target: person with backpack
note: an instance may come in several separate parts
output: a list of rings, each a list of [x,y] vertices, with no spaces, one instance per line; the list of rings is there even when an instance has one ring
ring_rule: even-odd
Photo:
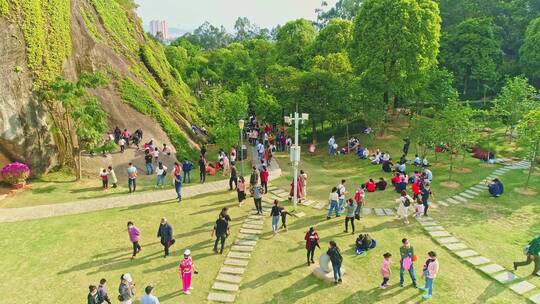
[[[308,232],[306,232],[304,239],[306,241],[307,259],[307,265],[310,266],[310,263],[313,264],[315,263],[314,258],[314,252],[316,248],[316,247],[320,248],[319,242],[320,238],[314,227],[310,227]]]
[[[184,161],[182,164],[183,177],[183,181],[186,183],[190,183],[191,182],[191,178],[190,173],[193,168],[193,163],[187,159],[184,159]]]
[[[407,238],[403,238],[402,241],[402,245],[399,250],[401,259],[400,260],[400,287],[403,287],[404,283],[404,275],[405,271],[408,271],[414,288],[417,288],[416,277],[414,269],[414,263],[417,259],[414,253],[414,249]]]
[[[162,188],[164,187],[166,174],[167,174],[167,167],[161,162],[159,162],[157,167],[156,170],[156,183],[155,188],[161,187]]]
[[[332,265],[334,277],[334,282],[335,284],[342,283],[341,271],[341,267],[343,262],[343,258],[341,254],[340,248],[337,245],[335,241],[330,241],[329,244],[329,249],[327,250],[327,254],[330,258],[331,263]]]
[[[132,242],[133,247],[133,251],[132,258],[130,259],[134,259],[136,256],[142,249],[139,243],[140,239],[140,230],[135,226],[133,222],[129,221],[127,224],[128,235],[131,242]]]
[[[178,201],[181,202],[182,200],[182,170],[180,166],[177,162],[174,163],[173,176],[173,180],[175,189],[177,196]]]
[[[137,169],[133,164],[131,161],[127,170],[128,180],[128,185],[129,193],[135,192],[136,190],[136,183],[137,173]]]
[[[175,243],[175,240],[173,236],[173,230],[172,226],[168,223],[166,218],[161,218],[160,225],[158,229],[157,236],[159,239],[160,237],[160,243],[163,245],[164,249],[164,258],[168,256],[169,254],[169,247]]]
[[[397,212],[397,219],[404,219],[404,224],[409,224],[408,217],[408,210],[411,205],[413,201],[413,199],[409,196],[405,190],[402,190],[400,198],[396,201],[400,204],[399,205]]]
[[[258,184],[259,180],[259,173],[255,165],[254,167],[253,165],[252,170],[250,177],[250,183],[251,187],[252,187]]]

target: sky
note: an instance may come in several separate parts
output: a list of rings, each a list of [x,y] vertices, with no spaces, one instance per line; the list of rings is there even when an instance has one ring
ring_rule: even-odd
[[[315,9],[320,7],[322,0],[134,0],[140,7],[136,10],[146,26],[152,20],[166,20],[169,26],[186,30],[193,30],[206,21],[214,25],[224,25],[229,32],[232,32],[235,20],[239,17],[247,17],[251,22],[256,24],[260,27],[272,28],[277,25],[286,23],[288,21],[300,18],[304,18],[310,20],[316,20],[316,16]],[[338,1],[336,0],[326,0],[330,8]]]

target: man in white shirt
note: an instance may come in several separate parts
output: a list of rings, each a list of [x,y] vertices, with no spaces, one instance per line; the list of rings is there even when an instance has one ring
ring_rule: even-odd
[[[265,149],[264,145],[261,143],[259,143],[257,147],[258,155],[258,157],[259,161],[263,159],[263,156]]]
[[[345,197],[347,193],[344,185],[345,185],[346,180],[343,179],[339,185],[337,187],[339,197],[338,212],[340,214],[342,213],[344,209]]]
[[[146,294],[140,298],[140,304],[160,304],[160,303],[157,297],[156,297],[152,294],[153,286],[150,285],[145,288],[145,292]]]
[[[332,155],[334,154],[334,150],[335,138],[336,137],[332,136],[331,137],[328,141],[328,152],[331,156]]]
[[[429,182],[430,183],[432,182],[433,176],[432,172],[426,167],[424,169],[424,174],[425,174],[427,179]]]

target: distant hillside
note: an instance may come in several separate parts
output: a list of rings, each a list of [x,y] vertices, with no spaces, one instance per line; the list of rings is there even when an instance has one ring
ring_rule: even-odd
[[[44,172],[57,163],[61,151],[72,151],[70,143],[65,135],[73,131],[59,126],[66,126],[62,109],[43,101],[40,94],[60,76],[75,82],[82,73],[99,71],[107,77],[107,85],[91,91],[108,115],[109,127],[129,128],[130,132],[140,127],[145,131],[145,139],[154,138],[160,143],[171,143],[180,154],[191,155],[198,146],[190,130],[190,122],[198,122],[196,99],[192,96],[189,88],[166,60],[163,45],[145,35],[139,17],[135,14],[133,0],[0,0],[0,103],[0,160],[29,162],[36,173]]]

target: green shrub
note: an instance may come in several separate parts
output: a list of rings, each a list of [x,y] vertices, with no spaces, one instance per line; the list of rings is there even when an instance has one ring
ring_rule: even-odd
[[[90,32],[95,40],[99,41],[101,40],[101,36],[96,25],[93,14],[89,12],[83,8],[81,8],[80,11],[84,21],[87,28]]]
[[[135,25],[130,20],[125,9],[117,1],[97,0],[91,0],[92,4],[96,10],[100,17],[104,27],[108,34],[115,43],[134,53],[136,53],[138,49],[138,42],[136,38]]]
[[[8,0],[0,0],[0,16],[8,16],[9,14],[9,5]]]
[[[196,155],[195,151],[189,146],[188,142],[177,123],[172,118],[152,96],[144,89],[140,87],[128,78],[124,78],[120,83],[120,87],[119,87],[122,98],[132,107],[139,112],[152,117],[161,125],[162,129],[167,135],[171,141],[171,144],[176,148],[178,157],[195,157]]]

